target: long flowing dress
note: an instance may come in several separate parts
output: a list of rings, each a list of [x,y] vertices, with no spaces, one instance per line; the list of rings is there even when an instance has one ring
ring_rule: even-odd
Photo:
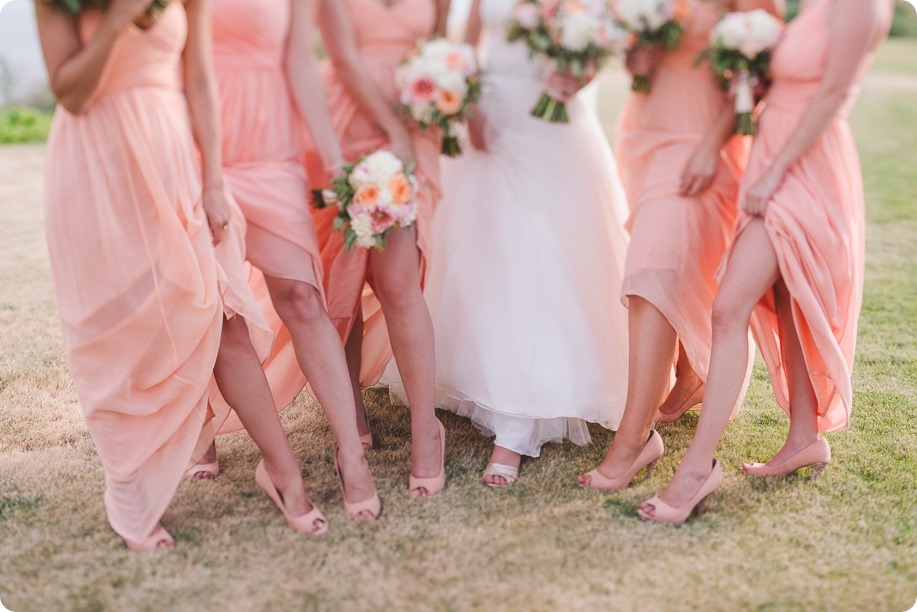
[[[181,56],[188,30],[182,2],[172,2],[157,24],[145,32],[130,25],[120,37],[102,82],[86,110],[75,116],[59,106],[49,139],[45,180],[47,241],[68,362],[87,425],[106,473],[105,508],[113,529],[123,537],[139,543],[152,533],[174,495],[206,417],[212,372],[219,344],[222,316],[245,311],[248,304],[228,288],[236,273],[219,269],[201,203],[200,164],[195,151],[181,78]],[[102,18],[98,11],[86,11],[78,21],[83,45],[92,39]],[[223,256],[238,255],[227,236]],[[225,291],[226,305],[221,308],[220,290]]]
[[[872,60],[872,55],[863,59],[844,106],[812,147],[788,169],[785,179],[768,204],[764,218],[766,230],[777,256],[781,275],[791,294],[793,316],[818,402],[818,431],[835,431],[847,428],[852,404],[851,375],[863,289],[864,267],[864,191],[858,155],[847,117]],[[830,42],[828,19],[835,0],[812,0],[787,28],[772,60],[773,84],[768,94],[744,180],[742,193],[765,174],[794,131],[823,80]],[[789,412],[789,394],[772,291],[753,312],[752,329],[771,378],[776,399],[782,408]],[[742,212],[735,227],[737,236],[753,219]]]
[[[714,181],[704,193],[693,198],[679,195],[680,176],[689,158],[717,120],[728,110],[729,102],[706,65],[696,66],[697,54],[708,45],[710,32],[720,17],[712,2],[694,1],[681,45],[665,54],[652,79],[652,92],[630,94],[619,118],[614,146],[631,213],[627,224],[631,239],[626,260],[622,294],[626,304],[633,295],[652,303],[672,325],[695,372],[706,381],[710,358],[712,303],[717,290],[716,271],[731,240],[737,209],[738,188],[748,149],[742,138],[732,138],[722,149]],[[752,354],[750,350],[747,369],[750,375]]]
[[[293,104],[285,69],[286,46],[290,29],[291,5],[290,0],[224,0],[213,13],[213,49],[221,106],[224,176],[247,221],[246,243],[248,260],[254,266],[249,278],[261,308],[275,334],[275,343],[263,365],[278,408],[283,409],[295,399],[306,383],[295,354],[291,336],[274,310],[263,275],[307,283],[322,293],[322,270],[319,250],[308,202],[302,126]],[[226,420],[215,424],[221,433],[242,428],[238,418],[231,413]]]
[[[569,103],[570,123],[557,125],[529,116],[542,90],[543,62],[530,59],[525,45],[507,43],[505,33],[515,0],[482,1],[484,90],[480,110],[486,125],[486,152],[477,151],[467,144],[462,157],[442,162],[443,197],[434,221],[432,264],[425,293],[436,328],[437,405],[469,418],[484,433],[497,436],[494,443],[518,453],[538,457],[543,443],[568,439],[580,445],[591,441],[586,422],[597,422],[616,429],[624,409],[627,379],[627,314],[619,298],[627,239],[625,232],[626,202],[610,147],[595,113],[578,98]]]
[[[380,305],[372,291],[372,275],[368,250],[359,248],[345,252],[342,234],[333,229],[335,210],[312,211],[321,251],[329,315],[343,337],[348,337],[359,311],[365,320],[360,380],[364,387],[378,382],[392,355],[387,331]],[[431,0],[400,0],[390,7],[379,0],[341,0],[345,4],[353,27],[360,56],[385,99],[392,105],[399,99],[394,73],[403,59],[421,40],[429,39],[436,29],[436,4]],[[352,162],[388,144],[384,132],[363,113],[330,63],[324,63],[324,73],[327,99],[335,130],[341,142],[345,158]],[[418,194],[419,214],[413,230],[421,256],[421,280],[425,278],[429,260],[431,230],[434,207],[439,197],[440,134],[434,130],[424,130],[411,128],[417,173],[423,187]]]

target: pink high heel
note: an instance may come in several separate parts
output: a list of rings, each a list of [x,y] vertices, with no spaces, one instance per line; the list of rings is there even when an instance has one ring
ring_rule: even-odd
[[[620,476],[610,478],[602,474],[597,468],[581,476],[577,480],[581,486],[597,490],[612,491],[620,490],[627,487],[639,471],[645,467],[647,468],[646,479],[651,478],[657,462],[664,453],[664,445],[660,436],[655,430],[651,430],[649,437],[631,466]]]
[[[773,476],[784,476],[794,472],[804,467],[812,466],[811,480],[815,481],[819,475],[831,461],[831,452],[830,447],[824,438],[819,437],[816,441],[807,446],[780,464],[772,465],[765,463],[746,463],[742,465],[742,470],[747,474],[760,477]]]
[[[255,480],[258,485],[279,508],[290,527],[297,532],[315,536],[320,535],[328,531],[328,523],[321,511],[313,504],[312,510],[303,515],[293,516],[288,513],[281,493],[274,485],[264,465],[263,458],[258,464],[255,471]]]
[[[377,491],[369,498],[365,500],[351,503],[347,501],[344,480],[339,464],[338,451],[336,448],[334,458],[334,462],[337,472],[342,493],[344,509],[346,513],[356,520],[369,521],[373,521],[377,520],[381,514],[381,502]],[[369,516],[363,516],[367,512]]]
[[[161,524],[157,524],[149,536],[147,536],[144,540],[137,542],[124,538],[127,547],[133,552],[155,552],[174,548],[175,544],[174,538],[163,528]]]
[[[656,422],[661,423],[674,422],[683,416],[688,411],[697,406],[702,404],[705,386],[702,381],[675,412],[667,413],[657,409]],[[697,392],[700,391],[699,398]]]
[[[445,429],[441,422],[437,420],[440,432],[441,452],[441,457],[442,463],[440,472],[436,477],[428,478],[415,477],[412,473],[409,478],[409,491],[416,496],[424,496],[416,492],[420,489],[425,489],[427,492],[425,496],[432,496],[438,493],[444,488],[445,482],[445,470],[444,466],[445,458]]]
[[[677,508],[665,503],[659,496],[655,496],[643,503],[637,512],[640,518],[645,520],[673,524],[683,524],[693,513],[702,511],[704,502],[708,496],[720,486],[724,477],[723,469],[720,462],[714,459],[711,471],[696,494],[685,506]],[[643,504],[653,507],[653,514],[649,514],[642,509]]]

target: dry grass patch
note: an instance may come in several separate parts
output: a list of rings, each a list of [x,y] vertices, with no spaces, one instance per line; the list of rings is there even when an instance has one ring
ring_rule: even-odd
[[[332,439],[318,408],[304,396],[282,415],[312,495],[333,523],[327,538],[311,539],[294,535],[252,480],[257,451],[244,433],[220,439],[223,474],[213,482],[184,482],[163,522],[181,542],[175,551],[156,557],[130,555],[103,520],[101,467],[82,422],[63,359],[41,225],[40,183],[41,147],[0,148],[0,510],[0,597],[10,610],[86,609],[191,610],[416,608],[421,609],[769,609],[904,610],[913,605],[917,591],[917,540],[912,498],[917,486],[917,318],[914,273],[917,220],[913,150],[917,140],[917,108],[904,102],[900,91],[912,91],[917,69],[917,45],[897,41],[884,50],[882,60],[853,117],[863,154],[869,193],[868,276],[855,379],[855,414],[850,432],[830,436],[836,461],[815,485],[804,474],[768,481],[747,479],[738,472],[740,461],[766,458],[781,445],[787,421],[775,406],[763,368],[758,365],[743,412],[730,426],[720,454],[728,470],[727,481],[701,517],[678,529],[637,521],[635,505],[663,486],[689,443],[696,414],[659,428],[669,449],[655,477],[616,495],[578,489],[572,477],[597,463],[612,435],[596,428],[591,448],[549,445],[540,460],[524,463],[520,482],[509,491],[493,491],[478,484],[490,444],[463,420],[442,414],[448,430],[448,485],[443,495],[425,501],[407,495],[409,422],[405,410],[391,407],[383,391],[368,393],[374,432],[381,447],[369,454],[385,504],[381,523],[359,526],[345,517],[332,463]],[[610,72],[603,83],[603,117],[609,130],[627,83],[620,73]]]

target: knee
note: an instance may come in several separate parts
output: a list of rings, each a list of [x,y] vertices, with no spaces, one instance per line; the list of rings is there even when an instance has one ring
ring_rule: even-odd
[[[224,320],[222,331],[220,347],[221,352],[226,352],[237,353],[248,349],[251,344],[248,327],[243,316],[238,315]]]
[[[302,282],[297,282],[290,287],[283,297],[283,305],[278,308],[278,312],[289,326],[288,322],[308,326],[313,326],[322,320],[325,316],[325,311],[318,290],[310,284]]]
[[[754,304],[750,305],[744,301],[734,299],[727,295],[719,294],[714,300],[712,311],[712,328],[714,332],[724,333],[733,332],[737,330],[745,330],[748,326],[749,320]]]
[[[423,300],[418,280],[411,275],[398,276],[394,275],[383,275],[376,278],[375,290],[380,301],[387,310],[398,312],[410,309],[418,299]]]

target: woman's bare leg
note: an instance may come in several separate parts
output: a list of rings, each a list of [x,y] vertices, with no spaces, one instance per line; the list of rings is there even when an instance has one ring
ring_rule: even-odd
[[[628,313],[629,335],[629,358],[628,385],[625,408],[620,426],[604,459],[598,468],[600,473],[609,478],[618,477],[630,468],[646,441],[652,428],[658,406],[665,396],[669,383],[673,358],[677,340],[674,330],[662,313],[648,301],[638,296],[629,296]],[[582,474],[577,481],[587,486],[588,477]]]
[[[362,363],[362,342],[364,327],[363,323],[362,308],[356,313],[356,318],[345,345],[345,351],[348,368],[350,375],[353,395],[355,404],[358,432],[360,436],[371,434],[360,382],[360,375]]]
[[[397,230],[389,234],[385,251],[372,251],[371,263],[376,284],[375,289],[383,309],[393,351],[410,406],[412,437],[412,475],[421,478],[432,478],[439,474],[443,464],[440,448],[439,429],[434,408],[435,356],[432,320],[420,286],[420,254],[413,231]],[[414,494],[427,495],[427,490],[418,490]]]
[[[313,508],[306,496],[300,468],[291,450],[277,413],[274,400],[259,359],[251,343],[247,324],[240,315],[229,319],[224,319],[222,337],[214,370],[215,379],[226,402],[234,409],[243,425],[261,452],[268,473],[274,485],[281,493],[288,512],[294,516],[301,516]]]
[[[712,321],[713,332],[711,361],[704,398],[704,405],[693,441],[672,480],[660,496],[663,501],[673,507],[682,507],[689,503],[709,474],[715,452],[743,386],[747,367],[748,343],[748,327],[751,314],[763,295],[780,279],[777,259],[761,219],[751,222],[739,236],[729,260],[725,276],[714,301]],[[653,512],[653,508],[644,504],[641,508],[650,516]]]
[[[693,405],[703,397],[704,382],[691,365],[684,347],[679,341],[678,350],[678,356],[676,366],[676,382],[666,398],[659,407],[660,415],[670,415],[675,414],[682,410],[686,403]]]
[[[338,447],[340,465],[350,503],[354,503],[371,498],[376,491],[358,434],[354,399],[343,346],[339,335],[325,309],[317,289],[308,283],[264,276],[276,311],[291,334],[297,359],[327,417]]]

